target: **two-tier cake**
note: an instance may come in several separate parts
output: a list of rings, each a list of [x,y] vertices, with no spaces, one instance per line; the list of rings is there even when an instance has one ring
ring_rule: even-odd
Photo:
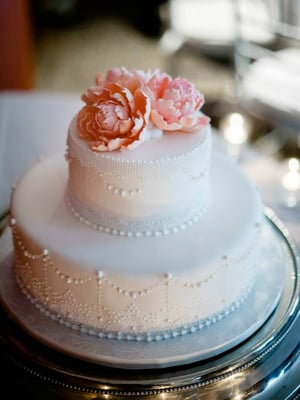
[[[259,193],[250,180],[233,161],[212,146],[212,136],[209,118],[200,111],[204,101],[203,95],[186,79],[173,77],[159,71],[130,71],[125,68],[116,68],[109,71],[104,78],[97,76],[95,84],[82,97],[85,103],[71,122],[67,136],[66,157],[51,156],[34,165],[18,182],[11,198],[11,226],[15,255],[15,275],[22,290],[41,312],[67,326],[88,334],[117,340],[156,341],[196,332],[222,320],[236,310],[246,299],[255,283],[259,262],[258,244],[263,216],[263,209]]]

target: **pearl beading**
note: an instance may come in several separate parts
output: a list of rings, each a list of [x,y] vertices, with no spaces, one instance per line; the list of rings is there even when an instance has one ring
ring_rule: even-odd
[[[146,218],[139,221],[131,221],[124,219],[118,218],[113,215],[109,215],[108,212],[100,211],[96,212],[83,205],[69,189],[66,194],[65,199],[68,208],[72,214],[78,221],[95,230],[116,236],[122,236],[131,238],[150,237],[158,237],[173,234],[185,229],[198,222],[207,209],[208,205],[207,203],[208,199],[202,204],[197,203],[197,205],[187,210],[181,215],[179,214],[174,217],[173,222],[170,217],[152,218]]]
[[[78,137],[75,130],[70,130],[67,141],[66,160],[70,162],[74,159],[79,161],[82,167],[87,168],[93,168],[99,176],[105,176],[110,175],[135,178],[136,179],[152,179],[156,177],[168,175],[174,173],[184,165],[186,171],[189,171],[191,166],[195,165],[196,160],[200,165],[205,166],[208,160],[210,154],[211,142],[210,135],[207,141],[207,133],[203,133],[203,139],[199,145],[191,150],[179,155],[152,160],[132,159],[134,160],[124,159],[114,156],[113,158],[109,153],[103,152],[95,152],[88,147],[87,143]]]
[[[16,273],[20,287],[33,304],[48,316],[71,328],[93,335],[121,340],[143,340],[150,341],[174,337],[201,329],[223,318],[236,309],[246,296],[248,289],[236,300],[216,313],[206,318],[201,318],[194,322],[178,326],[169,316],[170,307],[169,296],[171,289],[176,291],[180,288],[197,291],[207,285],[211,284],[218,275],[229,268],[242,264],[245,271],[252,268],[251,264],[247,263],[257,238],[256,234],[251,245],[243,255],[234,259],[226,255],[221,258],[218,268],[212,273],[195,282],[185,282],[176,275],[169,273],[162,274],[155,283],[138,290],[130,290],[115,283],[113,279],[103,269],[93,272],[85,276],[73,277],[63,272],[62,266],[58,267],[49,250],[42,248],[40,252],[32,253],[22,242],[22,238],[17,229],[16,221],[13,217],[10,221],[15,246],[16,258]],[[131,325],[130,330],[124,329],[117,331],[111,328],[116,322],[122,326],[122,319],[127,318],[134,314],[138,315],[146,325],[154,318],[151,313],[147,316],[140,314],[136,301],[144,297],[154,294],[159,287],[164,294],[163,310],[165,320],[171,328],[161,330],[157,328],[148,332],[143,332]],[[123,297],[119,298],[129,299],[127,311],[118,314],[112,311],[108,313],[107,307],[102,298],[103,290],[109,290],[117,294]],[[94,306],[77,301],[75,288],[79,286],[81,292],[85,290],[85,284],[95,284],[96,292]],[[57,293],[54,287],[50,286],[50,282],[54,282],[54,276],[64,283],[65,287],[62,294]],[[43,271],[40,278],[35,276],[36,263],[39,263],[37,270]],[[187,309],[178,309],[178,315],[185,315]],[[95,322],[92,316],[94,312],[97,316]],[[257,224],[255,228],[259,229],[261,225]],[[44,305],[40,300],[44,299]]]
[[[246,300],[253,289],[255,281],[253,281],[244,292],[240,298],[218,312],[206,318],[203,318],[192,323],[186,324],[172,329],[168,329],[160,331],[138,332],[139,333],[132,332],[112,331],[99,329],[83,324],[79,324],[68,319],[58,313],[52,312],[43,305],[39,303],[37,299],[32,296],[26,289],[22,282],[17,277],[17,281],[22,292],[31,303],[42,313],[47,317],[67,327],[85,334],[102,338],[131,341],[135,341],[156,342],[167,339],[174,338],[197,332],[214,324],[222,320],[238,309]]]
[[[142,191],[141,188],[129,189],[120,188],[116,187],[109,183],[106,183],[106,187],[108,191],[110,191],[116,195],[118,195],[122,197],[129,195],[131,196],[141,194]]]
[[[69,175],[66,199],[68,207],[77,220],[96,230],[118,236],[137,237],[149,236],[154,237],[175,233],[186,228],[199,220],[202,215],[206,211],[210,189],[210,180],[211,134],[209,129],[203,128],[203,132],[197,133],[193,141],[195,148],[190,147],[179,155],[167,156],[158,156],[151,159],[134,159],[131,152],[117,152],[109,153],[92,151],[86,142],[78,137],[76,133],[76,127],[71,125],[68,136],[68,145],[66,157],[69,163]],[[152,139],[155,146],[168,146],[168,141],[160,143],[160,139]],[[176,151],[180,152],[179,140]]]

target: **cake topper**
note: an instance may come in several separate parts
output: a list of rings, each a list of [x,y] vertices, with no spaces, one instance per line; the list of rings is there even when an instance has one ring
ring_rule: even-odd
[[[88,89],[81,97],[85,104],[77,116],[78,135],[89,142],[91,149],[95,151],[111,151],[129,149],[134,149],[147,140],[161,135],[165,132],[175,132],[190,133],[209,123],[210,119],[199,110],[204,103],[204,95],[197,90],[193,84],[186,79],[181,77],[174,78],[158,69],[151,71],[136,70],[131,71],[124,67],[110,69],[103,80],[101,74],[96,75],[96,84]]]

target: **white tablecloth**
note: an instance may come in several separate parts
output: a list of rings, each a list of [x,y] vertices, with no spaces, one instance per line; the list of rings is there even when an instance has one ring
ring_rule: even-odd
[[[62,93],[58,94],[33,91],[8,91],[0,93],[0,216],[8,208],[11,185],[17,182],[22,173],[36,161],[39,157],[59,151],[65,151],[66,137],[69,121],[78,109],[83,105],[79,94],[74,94]]]

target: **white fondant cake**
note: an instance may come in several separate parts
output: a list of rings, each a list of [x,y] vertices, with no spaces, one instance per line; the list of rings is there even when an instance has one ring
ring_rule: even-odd
[[[120,235],[135,236],[151,236],[166,232],[171,233],[183,227],[188,223],[197,221],[207,207],[210,193],[210,183],[209,179],[211,144],[211,133],[208,125],[191,134],[175,133],[166,133],[162,137],[150,140],[138,148],[133,150],[124,152],[101,153],[90,150],[87,142],[78,137],[75,119],[70,126],[68,138],[69,179],[67,200],[71,211],[78,219],[99,230]]]
[[[259,194],[247,177],[232,160],[211,148],[211,133],[207,119],[193,115],[199,104],[199,97],[185,81],[180,80],[175,90],[171,87],[174,81],[163,75],[168,88],[166,104],[157,104],[142,84],[145,100],[152,99],[150,110],[145,106],[145,127],[138,136],[128,142],[128,134],[123,136],[124,121],[129,111],[120,112],[120,94],[111,83],[113,77],[108,74],[105,82],[100,80],[86,99],[86,104],[69,126],[67,160],[59,155],[47,158],[25,173],[12,194],[11,209],[11,224],[15,253],[15,269],[17,281],[26,295],[42,312],[71,328],[102,337],[124,340],[161,340],[196,331],[225,317],[236,309],[246,298],[254,283],[259,262],[257,246],[262,218],[262,206]],[[150,88],[153,75],[139,73],[130,75],[125,69],[112,74],[134,93],[141,104],[136,77],[146,79]],[[161,134],[151,138],[148,129],[150,124],[163,128]],[[111,132],[106,127],[120,125],[118,135],[111,139]],[[107,86],[111,89],[109,104],[113,103],[113,110],[107,110]],[[177,106],[184,111],[182,117],[178,119],[179,111],[172,120],[171,115]],[[138,120],[140,113],[136,113],[133,123],[140,127]],[[178,92],[186,100],[179,105]],[[116,109],[118,122],[111,123]],[[130,134],[137,128],[130,123]],[[181,85],[187,89],[185,94],[180,92]],[[90,119],[91,112],[98,114]],[[165,112],[171,103],[171,111]],[[84,130],[80,121],[86,124]]]

